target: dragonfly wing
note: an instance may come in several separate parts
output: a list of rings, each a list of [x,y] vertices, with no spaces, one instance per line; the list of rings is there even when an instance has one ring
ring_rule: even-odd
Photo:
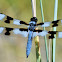
[[[28,35],[28,32],[26,31],[22,31],[22,35],[25,37],[29,36]]]
[[[5,18],[6,15],[0,13],[0,19],[1,21],[4,17]]]
[[[48,31],[41,31],[43,32],[39,32],[38,35],[39,36],[44,36],[48,34]]]
[[[29,55],[31,50],[32,44],[32,39],[33,31],[29,31],[28,40],[26,49],[26,53],[27,59]]]
[[[5,23],[10,23],[11,21],[13,21],[13,23],[11,23],[16,25],[21,25],[21,24],[30,25],[27,23],[23,21],[15,19],[9,16],[7,16],[7,15],[0,13],[0,20],[1,20],[5,18],[5,20],[4,21]],[[6,18],[5,18],[6,17]]]
[[[34,30],[33,35],[33,37],[38,36],[44,36],[48,34],[48,31],[44,30],[46,31],[40,30]]]
[[[23,24],[28,25],[30,25],[25,22],[20,20],[14,19],[13,22],[13,24],[19,25]]]
[[[42,25],[40,26],[42,27],[49,27],[51,23],[52,22],[46,22]]]
[[[33,32],[33,37],[36,37],[38,34],[38,32]]]
[[[14,19],[13,22],[13,24],[20,25],[21,25],[20,22],[20,20]]]
[[[28,36],[28,32],[27,31],[23,31],[17,28],[16,28],[13,30],[14,34],[20,34],[24,37],[27,37]]]
[[[62,38],[62,32],[58,32],[58,38]]]
[[[61,26],[62,24],[62,19],[61,21]]]
[[[4,29],[3,27],[0,27],[0,33],[2,33]]]

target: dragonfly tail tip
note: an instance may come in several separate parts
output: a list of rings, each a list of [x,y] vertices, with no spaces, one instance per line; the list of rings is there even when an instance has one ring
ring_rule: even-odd
[[[28,56],[25,57],[28,58]]]

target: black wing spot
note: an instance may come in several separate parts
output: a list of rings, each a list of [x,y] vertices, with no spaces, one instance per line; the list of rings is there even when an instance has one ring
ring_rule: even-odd
[[[44,30],[35,30],[35,28],[33,32],[42,32]]]
[[[8,20],[3,21],[6,23],[10,23],[10,21]]]
[[[3,21],[6,23],[10,23],[10,20],[14,20],[12,19],[14,18],[7,16],[7,20]]]
[[[55,38],[54,35],[52,35],[48,37],[50,38],[48,39],[52,39]]]
[[[51,26],[54,27],[58,26],[58,24],[54,24],[54,25]]]
[[[26,23],[27,22],[21,21],[20,20],[20,24],[21,24],[30,25]]]
[[[55,38],[54,35],[55,33],[56,35],[57,31],[49,31],[48,33],[52,35],[48,37],[50,38],[48,39],[52,39]]]
[[[6,31],[10,31],[14,29],[12,28],[6,28]]]
[[[10,35],[10,32],[8,31],[4,34],[6,35]]]
[[[57,31],[50,31],[47,33],[52,34],[56,34]]]
[[[6,32],[5,35],[10,35],[10,31],[14,29],[12,28],[6,28]]]
[[[39,23],[36,25],[43,25],[45,23]]]
[[[58,22],[61,20],[57,20],[52,22],[53,23],[52,27],[54,27],[58,26]]]
[[[21,28],[18,30],[23,31],[27,31],[28,33],[28,29]]]
[[[13,18],[8,16],[7,17],[8,20],[13,20]]]

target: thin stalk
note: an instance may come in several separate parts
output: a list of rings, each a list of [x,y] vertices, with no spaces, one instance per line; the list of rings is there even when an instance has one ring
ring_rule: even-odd
[[[36,53],[36,62],[41,62],[40,50],[39,43],[39,37],[37,36],[35,37],[35,41]]]
[[[53,40],[49,39],[49,53],[48,51],[49,55],[49,62],[51,62],[52,58],[51,60],[51,54],[52,56],[51,51],[51,49],[52,41]],[[52,30],[52,29],[53,28],[49,29]]]
[[[40,52],[39,41],[39,37],[37,37],[39,36],[35,37],[34,41],[35,40],[36,53],[36,62],[41,62]],[[32,4],[32,11],[33,17],[36,17],[36,0],[31,0]],[[38,28],[37,27],[37,29],[38,29]]]
[[[56,41],[56,34],[54,35],[55,37],[53,40],[53,44],[52,42],[53,46],[52,44],[53,51],[52,62],[55,62],[55,53]],[[55,4],[54,11],[54,20],[57,20],[57,16],[58,4],[58,0],[55,0]],[[56,27],[55,28],[54,26],[53,31],[56,31]]]
[[[51,62],[51,40],[50,38],[49,45],[49,62]]]
[[[47,62],[48,62],[48,51],[47,44],[47,40],[46,36],[44,37],[45,41],[45,46],[46,52]],[[43,11],[42,0],[40,0],[41,12],[42,18],[42,22],[44,22],[44,15]],[[43,27],[43,30],[45,30],[45,27]]]
[[[36,17],[36,0],[31,0],[32,4],[32,13],[33,17]]]

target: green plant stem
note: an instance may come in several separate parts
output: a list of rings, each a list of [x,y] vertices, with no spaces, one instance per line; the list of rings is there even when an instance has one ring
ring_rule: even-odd
[[[35,43],[36,53],[36,62],[41,62],[40,52],[39,48],[40,50],[39,43],[39,37],[37,37],[39,36],[35,37],[34,41],[35,39]],[[36,0],[31,0],[32,4],[32,11],[33,17],[36,17]]]
[[[46,52],[47,62],[48,62],[48,52],[47,43],[47,39],[45,35],[44,40],[45,38],[45,44]],[[42,22],[44,22],[44,16],[43,11],[42,0],[40,0],[41,12],[42,18]],[[45,27],[43,27],[43,30],[45,30]]]
[[[54,35],[55,37],[52,41],[53,41],[52,46],[52,62],[55,62],[55,53],[56,41],[56,34]],[[57,16],[58,4],[58,0],[55,0],[55,4],[54,11],[54,21],[57,20]],[[56,27],[55,28],[54,26],[53,31],[56,31]]]
[[[39,37],[37,36],[35,37],[35,41],[36,53],[36,62],[41,62],[40,50],[39,43]]]

